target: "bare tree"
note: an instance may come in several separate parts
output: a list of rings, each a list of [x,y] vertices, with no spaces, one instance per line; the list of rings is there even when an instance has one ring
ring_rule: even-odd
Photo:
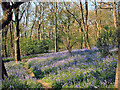
[[[0,27],[0,31],[1,30],[12,21],[12,9],[15,8],[19,7],[23,2],[18,2],[20,3],[16,2],[15,2],[11,7],[10,2],[2,2],[2,8],[4,12],[4,16],[2,20],[0,21],[2,25],[2,27]],[[3,61],[0,60],[2,63],[2,67],[0,67],[2,71],[2,79],[4,79],[4,75],[8,76],[4,65]]]
[[[68,9],[67,8],[66,4],[64,3],[66,7],[66,9],[73,17],[78,23],[80,25],[78,26],[82,28],[80,28],[81,30],[81,36],[82,40],[81,44],[81,48],[85,48],[85,43],[87,39],[87,48],[90,49],[89,41],[88,36],[88,27],[87,23],[88,19],[88,3],[89,2],[85,1],[85,8],[86,12],[85,13],[87,15],[84,15],[84,11],[83,5],[81,0],[80,0],[79,5],[80,9],[80,13],[81,17],[80,19],[76,18],[75,14],[74,14]],[[77,5],[75,2],[74,3]],[[85,41],[85,39],[86,39],[86,40]]]

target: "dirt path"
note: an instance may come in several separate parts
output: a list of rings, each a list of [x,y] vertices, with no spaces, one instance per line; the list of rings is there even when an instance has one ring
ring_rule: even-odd
[[[50,90],[51,86],[50,88],[50,83],[47,83],[43,82],[39,79],[38,78],[37,82],[41,83],[44,89],[45,87],[45,90]],[[27,67],[27,62],[25,62],[24,68],[25,68],[28,73],[29,73],[30,77],[35,78],[35,76],[33,72],[29,69]]]

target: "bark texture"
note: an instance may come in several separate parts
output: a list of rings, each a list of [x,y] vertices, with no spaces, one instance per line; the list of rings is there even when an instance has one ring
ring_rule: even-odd
[[[20,52],[19,39],[19,31],[20,33],[19,26],[19,17],[18,19],[19,15],[19,8],[15,9],[15,36],[14,34],[15,38],[15,61],[20,61],[21,60],[20,57]]]
[[[115,88],[119,88],[117,89],[120,90],[120,7],[118,7],[118,12],[119,10],[118,15],[118,19],[117,24],[118,22],[117,26],[118,32],[118,55],[117,66],[116,71],[115,84]],[[118,3],[118,6],[120,6],[120,0]]]

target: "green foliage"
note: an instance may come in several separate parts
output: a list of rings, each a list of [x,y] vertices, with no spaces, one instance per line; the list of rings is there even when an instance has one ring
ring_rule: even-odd
[[[54,48],[54,39],[52,40],[53,39],[48,39],[46,40],[48,47],[49,45],[49,50],[53,50]]]
[[[39,57],[36,55],[32,55],[34,56],[26,56],[20,58],[22,59],[30,59],[28,58]]]
[[[12,58],[7,58],[5,59],[1,59],[5,62],[14,61],[16,59]],[[34,56],[26,56],[20,58],[22,59],[27,59],[35,57],[39,57],[36,55],[32,55]]]
[[[48,40],[38,40],[34,39],[36,40],[32,40],[29,38],[25,39],[23,39],[20,41],[21,55],[26,55],[35,54],[44,53],[48,52],[49,47],[48,42]]]
[[[14,61],[14,58],[9,58],[7,59],[3,59],[4,62]]]
[[[73,45],[74,47],[76,43],[82,39],[79,37],[77,37],[78,33],[79,32],[74,32],[74,33],[71,31],[68,32],[66,33],[67,32],[62,32],[62,37],[63,35],[62,39],[64,43],[64,47],[65,45],[66,49],[68,45],[70,49],[70,46],[72,49]]]
[[[104,57],[108,55],[109,54],[109,50],[117,46],[117,30],[116,32],[115,28],[110,28],[107,26],[103,28],[106,30],[103,30],[99,37],[97,39],[97,45],[96,45],[100,51],[102,56]]]

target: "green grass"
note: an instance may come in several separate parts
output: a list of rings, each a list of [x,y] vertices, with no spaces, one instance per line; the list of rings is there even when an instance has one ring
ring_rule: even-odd
[[[36,57],[38,57],[38,55],[34,55],[32,56],[25,56],[21,58],[21,60],[24,59],[28,59]],[[3,59],[4,62],[15,61],[15,59],[13,58],[9,58],[7,59]]]
[[[38,55],[35,55],[31,56],[25,56],[20,59],[27,59],[31,58],[38,57]]]

